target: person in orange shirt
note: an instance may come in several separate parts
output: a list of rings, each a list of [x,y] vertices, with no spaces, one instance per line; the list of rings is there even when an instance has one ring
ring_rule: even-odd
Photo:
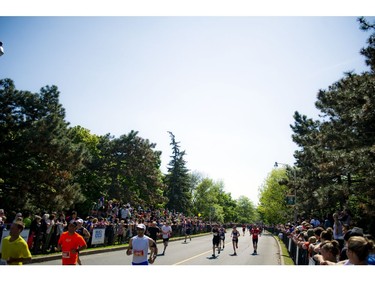
[[[61,233],[58,243],[58,250],[62,252],[62,265],[76,265],[78,261],[78,255],[80,251],[86,249],[87,245],[84,239],[81,235],[76,232],[77,224],[75,221],[70,221],[68,227],[68,231]]]

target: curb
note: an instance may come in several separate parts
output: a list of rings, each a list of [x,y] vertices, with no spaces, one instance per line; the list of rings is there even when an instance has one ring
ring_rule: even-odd
[[[282,249],[278,239],[277,239],[275,235],[274,235],[270,232],[267,231],[267,233],[271,234],[273,238],[274,238],[278,245],[279,249],[279,253],[280,265],[285,265],[284,258],[282,253]]]

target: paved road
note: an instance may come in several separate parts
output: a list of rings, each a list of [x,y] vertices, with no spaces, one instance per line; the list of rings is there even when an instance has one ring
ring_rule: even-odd
[[[237,256],[232,256],[233,252],[233,248],[230,238],[230,230],[228,230],[226,237],[225,249],[216,257],[212,259],[212,235],[208,235],[199,237],[193,237],[192,241],[188,241],[184,244],[184,240],[171,241],[164,256],[159,255],[154,264],[155,265],[281,265],[279,245],[274,237],[269,234],[263,234],[259,239],[258,254],[253,256],[253,250],[251,238],[248,232],[239,238],[239,247],[237,250]],[[106,252],[80,256],[84,265],[131,265],[131,256],[127,256],[124,249],[116,251]],[[61,258],[37,263],[33,263],[30,265],[61,265]],[[163,249],[163,245],[158,243],[159,254]]]

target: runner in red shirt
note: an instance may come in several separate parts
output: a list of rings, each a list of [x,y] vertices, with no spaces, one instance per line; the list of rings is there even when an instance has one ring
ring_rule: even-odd
[[[255,224],[251,231],[253,246],[254,250],[253,255],[256,255],[257,253],[258,237],[260,233],[260,230]]]
[[[84,239],[80,234],[76,233],[77,224],[75,221],[71,221],[68,226],[68,231],[62,233],[59,239],[58,244],[58,250],[62,250],[62,265],[76,265],[78,260],[78,255],[79,251],[87,248],[87,245]]]

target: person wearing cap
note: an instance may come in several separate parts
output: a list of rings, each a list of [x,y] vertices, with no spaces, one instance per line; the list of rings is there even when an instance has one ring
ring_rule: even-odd
[[[76,265],[78,262],[78,256],[79,252],[87,248],[87,244],[82,236],[76,232],[77,222],[73,221],[70,221],[68,227],[68,231],[63,232],[60,236],[58,243],[57,251],[62,251],[62,265]]]
[[[341,250],[339,261],[347,260],[348,259],[347,252],[348,245],[348,241],[351,237],[355,236],[359,236],[363,237],[364,236],[363,229],[358,227],[353,227],[353,228],[348,230],[344,235],[344,246]]]
[[[76,220],[77,225],[76,232],[79,234],[85,239],[86,243],[87,243],[91,236],[89,232],[83,225],[84,222],[83,219],[80,218]]]
[[[145,236],[146,226],[143,224],[137,224],[136,227],[137,235],[131,238],[129,242],[129,245],[126,252],[127,255],[133,255],[132,265],[144,265],[153,264],[157,256],[158,250],[157,246],[155,241],[146,235]],[[147,259],[148,255],[148,251],[150,248],[150,257],[151,258]]]
[[[20,235],[24,228],[24,225],[22,221],[18,221],[11,224],[9,236],[5,237],[2,241],[2,255],[1,259],[5,261],[9,265],[21,265],[24,263],[31,262],[32,256],[29,250],[27,243]]]
[[[83,226],[84,222],[83,219],[79,218],[75,221],[77,225],[76,229],[76,233],[77,233],[83,237],[86,243],[87,245],[89,240],[91,236],[91,235],[87,229]],[[78,258],[77,263],[80,265],[82,265],[82,263],[78,254]]]

